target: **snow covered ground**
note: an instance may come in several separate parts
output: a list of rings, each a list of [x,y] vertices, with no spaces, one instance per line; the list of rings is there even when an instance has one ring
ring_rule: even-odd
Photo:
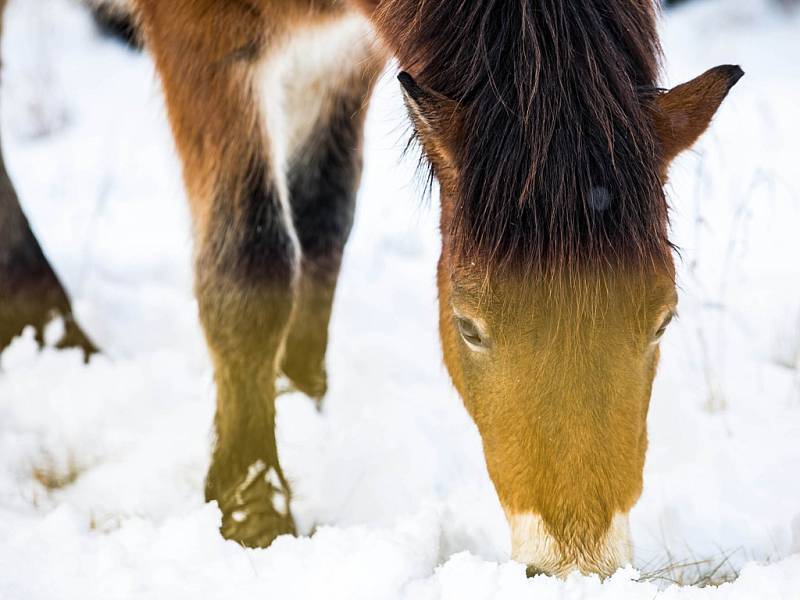
[[[279,444],[286,470],[294,482],[294,511],[303,537],[281,537],[267,550],[247,550],[218,536],[219,511],[202,501],[202,483],[207,465],[214,392],[191,289],[189,228],[179,172],[151,60],[98,37],[85,13],[70,0],[11,0],[3,38],[2,132],[9,171],[42,244],[72,294],[78,316],[105,353],[84,367],[77,352],[37,351],[31,335],[19,339],[2,357],[0,372],[0,600],[120,598],[476,599],[491,598],[725,599],[800,598],[800,183],[800,15],[791,16],[760,0],[699,0],[664,16],[665,84],[679,83],[719,63],[741,63],[746,73],[696,150],[675,163],[671,186],[674,238],[682,249],[680,318],[666,336],[650,413],[650,442],[643,495],[632,516],[636,563],[602,584],[596,577],[525,579],[524,566],[510,562],[508,529],[484,467],[478,435],[449,383],[439,355],[435,316],[436,207],[419,204],[412,160],[400,160],[406,122],[393,74],[387,73],[376,95],[367,130],[367,160],[355,230],[348,249],[334,313],[329,361],[330,392],[321,415],[304,396],[282,396],[279,401]],[[665,577],[690,582],[718,568],[718,575],[741,569],[739,580],[714,589],[668,586]]]

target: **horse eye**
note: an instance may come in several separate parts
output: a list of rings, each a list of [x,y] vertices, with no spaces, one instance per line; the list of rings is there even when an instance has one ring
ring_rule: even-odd
[[[486,346],[485,342],[475,324],[469,320],[461,317],[456,317],[456,321],[460,334],[467,345],[474,348],[484,349]]]
[[[664,334],[667,328],[673,319],[674,317],[674,313],[669,313],[665,318],[661,325],[656,332],[654,337],[654,341],[658,342]]]

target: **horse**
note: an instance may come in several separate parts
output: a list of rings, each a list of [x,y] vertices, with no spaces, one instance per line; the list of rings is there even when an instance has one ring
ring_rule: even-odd
[[[668,236],[668,207],[663,189],[671,161],[698,139],[743,71],[736,65],[720,65],[669,91],[657,86],[661,53],[656,27],[658,8],[647,0],[137,0],[132,11],[140,37],[156,64],[190,202],[195,248],[195,287],[201,323],[213,363],[216,388],[215,440],[205,488],[205,500],[219,503],[223,536],[251,547],[267,547],[278,535],[295,533],[290,486],[280,464],[274,433],[276,378],[286,376],[295,388],[318,400],[325,397],[327,330],[341,262],[352,223],[363,158],[363,124],[375,81],[393,57],[410,121],[440,195],[441,251],[437,269],[439,328],[445,366],[480,434],[487,468],[510,527],[512,558],[526,565],[528,574],[610,573],[633,559],[627,515],[640,496],[647,441],[646,418],[659,357],[659,342],[677,309],[674,250]]]

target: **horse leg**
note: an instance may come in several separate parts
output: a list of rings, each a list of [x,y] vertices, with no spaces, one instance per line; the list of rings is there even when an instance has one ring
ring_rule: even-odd
[[[275,379],[294,305],[300,252],[290,215],[286,188],[272,150],[268,115],[261,111],[261,98],[253,79],[271,51],[263,35],[267,17],[251,3],[139,0],[146,45],[154,55],[165,94],[171,124],[181,160],[195,228],[195,284],[200,317],[213,363],[217,394],[215,423],[216,439],[206,483],[206,500],[216,500],[223,514],[221,534],[249,546],[268,546],[277,535],[294,532],[294,522],[289,508],[290,490],[279,461],[275,437]],[[270,23],[274,29],[281,26],[277,18]],[[279,106],[264,98],[277,111]]]
[[[1,353],[26,326],[33,326],[40,346],[44,344],[44,327],[55,316],[60,316],[64,322],[64,335],[56,345],[61,348],[72,347],[82,348],[86,360],[98,350],[81,329],[74,319],[69,298],[45,256],[28,223],[8,175],[0,151],[0,351]],[[0,0],[0,22],[5,1]]]
[[[325,365],[329,319],[344,248],[351,229],[362,166],[362,139],[368,99],[374,83],[384,64],[382,56],[366,49],[367,59],[356,61],[358,69],[345,78],[339,74],[328,103],[320,113],[313,131],[292,158],[289,173],[289,188],[294,221],[302,249],[302,264],[297,311],[293,319],[281,368],[297,388],[320,402],[327,389]]]

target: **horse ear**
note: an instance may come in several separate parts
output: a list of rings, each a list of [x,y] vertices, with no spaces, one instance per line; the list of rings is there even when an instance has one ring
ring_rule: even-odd
[[[739,66],[723,65],[711,69],[694,79],[657,96],[652,111],[655,129],[660,148],[662,167],[665,171],[671,162],[678,154],[692,146],[706,130],[718,108],[731,89],[745,73]]]
[[[452,152],[459,127],[458,104],[454,101],[433,91],[418,85],[412,76],[406,72],[401,72],[398,77],[402,87],[405,104],[412,120],[418,136],[429,158],[435,161],[439,157],[452,165]]]

